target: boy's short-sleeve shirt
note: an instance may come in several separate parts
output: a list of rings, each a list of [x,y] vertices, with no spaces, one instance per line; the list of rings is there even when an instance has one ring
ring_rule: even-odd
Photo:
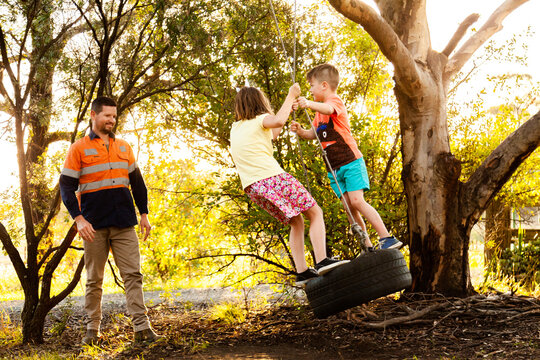
[[[273,136],[272,130],[268,129],[263,126],[263,120],[268,114],[262,114],[250,120],[243,120],[233,123],[230,133],[230,151],[234,162],[240,177],[243,189],[256,182],[285,172],[273,156],[273,146],[272,142]]]
[[[326,115],[316,112],[313,122],[313,125],[321,142],[323,149],[325,149],[329,161],[333,169],[337,169],[342,166],[362,157],[362,154],[358,148],[357,144],[351,133],[347,111],[343,102],[336,94],[326,99],[325,103],[331,105],[334,109],[334,113],[330,115]]]

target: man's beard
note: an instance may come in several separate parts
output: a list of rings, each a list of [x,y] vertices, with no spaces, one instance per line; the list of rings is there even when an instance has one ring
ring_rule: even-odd
[[[113,134],[113,132],[114,126],[111,126],[109,130],[108,125],[104,125],[98,130],[104,134],[109,135]]]

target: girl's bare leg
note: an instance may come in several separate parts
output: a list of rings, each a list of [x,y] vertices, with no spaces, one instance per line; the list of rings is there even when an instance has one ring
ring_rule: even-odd
[[[327,257],[326,248],[326,233],[325,226],[322,209],[316,204],[314,206],[307,210],[303,213],[309,219],[310,223],[309,233],[315,256],[315,262],[317,263],[321,261]]]
[[[289,244],[295,267],[297,272],[301,273],[307,270],[307,264],[305,259],[304,246],[304,221],[301,213],[291,219],[290,223],[291,229],[290,233]]]

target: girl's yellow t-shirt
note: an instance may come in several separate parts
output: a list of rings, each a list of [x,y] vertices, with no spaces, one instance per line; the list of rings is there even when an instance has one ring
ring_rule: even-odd
[[[241,182],[244,189],[248,186],[260,180],[275,176],[285,172],[280,166],[273,156],[272,134],[272,130],[264,128],[263,123],[263,119],[270,114],[262,114],[250,120],[243,120],[233,123],[230,133],[230,151],[234,162],[240,177]]]

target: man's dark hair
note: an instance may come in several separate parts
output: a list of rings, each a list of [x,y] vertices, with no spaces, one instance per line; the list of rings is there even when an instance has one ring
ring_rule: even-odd
[[[117,107],[117,103],[111,98],[105,96],[102,96],[98,97],[93,101],[91,106],[91,110],[98,114],[102,111],[104,105],[105,106],[110,106]]]

